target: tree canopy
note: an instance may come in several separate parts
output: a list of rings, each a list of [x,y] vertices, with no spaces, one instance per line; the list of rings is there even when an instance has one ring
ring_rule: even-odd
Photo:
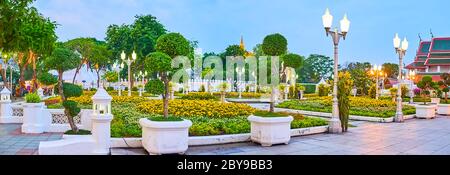
[[[6,52],[10,51],[14,51],[18,46],[18,41],[20,37],[21,33],[19,32],[23,26],[23,20],[28,14],[30,8],[29,5],[35,0],[2,0],[0,4],[0,50],[6,51]]]
[[[330,79],[331,78],[333,74],[333,70],[334,60],[329,57],[323,55],[311,54],[304,62],[304,66],[296,71],[300,73],[299,78],[301,82],[306,83],[318,83],[322,78],[326,80]]]
[[[302,66],[304,59],[303,57],[297,54],[287,54],[282,56],[282,61],[283,61],[285,66],[288,67],[295,68],[293,69],[300,68]]]
[[[52,53],[49,57],[45,59],[45,64],[46,68],[53,70],[62,71],[62,72],[76,68],[79,65],[80,61],[80,57],[71,50],[67,48],[61,47],[57,47]]]
[[[276,33],[277,34],[272,34],[265,37],[263,42],[262,47],[263,52],[269,56],[280,56],[286,53],[287,51],[287,44],[288,46],[287,40],[283,35]]]
[[[159,52],[165,53],[166,54],[172,58],[174,58],[178,56],[188,56],[190,52],[190,49],[191,45],[188,40],[185,39],[181,34],[177,33],[170,33],[168,34],[162,35],[157,41],[156,46],[156,50]]]

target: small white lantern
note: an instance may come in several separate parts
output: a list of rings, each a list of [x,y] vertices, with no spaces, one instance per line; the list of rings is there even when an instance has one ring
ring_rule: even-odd
[[[1,102],[11,102],[11,92],[5,87],[0,93]]]
[[[111,115],[111,105],[112,97],[108,94],[104,88],[100,87],[92,98],[93,104],[93,110],[94,114],[103,115]]]

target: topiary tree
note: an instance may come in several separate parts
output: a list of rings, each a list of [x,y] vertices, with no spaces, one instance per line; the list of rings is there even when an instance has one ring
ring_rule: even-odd
[[[398,92],[398,89],[396,88],[392,88],[390,89],[389,89],[391,97],[392,97],[392,101],[395,102],[396,101],[396,97]]]
[[[43,72],[38,75],[38,81],[42,84],[46,86],[50,86],[54,85],[58,83],[58,78],[57,78],[53,75],[47,72]]]
[[[432,90],[436,85],[436,83],[432,81],[432,77],[430,76],[424,76],[421,81],[420,81],[417,83],[417,87],[421,89],[421,94],[424,99],[428,96],[430,95],[430,90]],[[424,100],[424,105],[426,105],[426,100]]]
[[[172,63],[172,59],[178,56],[187,56],[190,52],[190,45],[189,41],[184,38],[181,34],[177,33],[169,33],[162,36],[158,38],[156,45],[156,52],[149,54],[145,60],[145,69],[149,72],[158,72],[161,78],[161,82],[153,81],[151,82],[160,86],[163,82],[164,88],[163,98],[164,104],[164,117],[168,118],[168,109],[170,90],[171,92],[169,85],[171,74],[173,71],[171,64]],[[160,92],[156,94],[161,94]]]
[[[53,51],[51,56],[46,59],[45,60],[44,64],[47,69],[57,70],[58,74],[58,92],[65,108],[65,113],[68,118],[69,123],[72,130],[76,133],[78,132],[78,128],[75,123],[73,119],[75,113],[78,115],[79,110],[73,102],[67,102],[67,98],[79,96],[83,93],[81,87],[71,84],[63,83],[63,73],[68,70],[76,68],[80,62],[81,58],[71,50],[63,47],[58,47]]]
[[[368,91],[368,95],[369,97],[374,99],[375,97],[376,99],[376,88],[377,88],[376,84],[372,84],[369,89]]]
[[[226,82],[224,82],[218,85],[220,86],[218,87],[221,93],[221,102],[224,103],[225,103],[226,92],[230,87],[230,85]]]
[[[263,41],[262,48],[263,51],[266,55],[271,56],[279,56],[284,55],[287,51],[287,44],[288,46],[287,40],[283,35],[276,33],[277,34],[272,34],[265,37]],[[274,112],[274,96],[277,92],[275,87],[272,87],[271,99],[270,106],[270,112]]]
[[[438,86],[439,85],[442,92],[444,93],[445,103],[448,103],[448,95],[450,83],[450,74],[446,73],[445,73],[441,75],[441,81],[438,82]]]
[[[339,116],[341,121],[342,131],[347,133],[348,129],[349,118],[350,112],[349,114],[350,109],[350,105],[349,96],[351,95],[351,91],[353,87],[353,81],[349,72],[341,72],[339,73],[338,90],[339,110],[340,111]]]

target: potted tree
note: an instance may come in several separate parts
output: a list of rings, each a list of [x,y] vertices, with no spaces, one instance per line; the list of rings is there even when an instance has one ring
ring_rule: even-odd
[[[163,98],[163,117],[144,118],[140,120],[140,124],[142,127],[142,143],[144,147],[150,154],[154,155],[180,153],[184,153],[188,148],[189,127],[193,124],[191,121],[175,117],[169,117],[169,98],[171,89],[170,88],[170,78],[175,71],[172,67],[172,59],[178,56],[185,56],[189,54],[192,49],[188,41],[179,33],[169,33],[158,38],[156,45],[156,52],[149,54],[145,60],[144,67],[149,72],[156,72],[160,74],[161,79],[153,80],[149,81],[146,85],[146,90],[151,93],[156,94],[162,94]]]
[[[218,89],[220,90],[221,100],[222,103],[225,103],[226,93],[227,91],[230,87],[228,83],[226,82],[224,82],[220,84],[219,85]]]
[[[444,100],[439,103],[437,113],[441,115],[450,115],[450,105],[448,101],[448,93],[450,90],[449,88],[450,84],[450,74],[446,73],[445,73],[441,75],[441,81],[438,82],[439,87],[440,89],[444,94]]]
[[[282,113],[278,113],[263,111],[257,111],[247,119],[251,122],[251,139],[252,141],[260,144],[265,147],[269,147],[275,144],[289,144],[291,137],[291,122],[293,121],[293,117]]]
[[[416,106],[416,117],[419,118],[430,119],[435,117],[436,115],[436,105],[432,104],[427,104],[426,100],[424,100],[424,103]],[[420,82],[418,82],[417,86],[422,90],[421,93],[421,94],[423,98],[424,99],[430,95],[430,90],[432,90],[435,86],[435,82],[432,81],[432,77],[430,76],[424,76]]]
[[[46,120],[45,119],[42,115],[42,111],[45,105],[43,101],[42,103],[40,97],[37,93],[30,93],[25,96],[25,101],[27,102],[23,104],[23,122],[22,127],[21,129],[23,133],[35,134],[42,133],[45,131],[45,126],[44,124]]]
[[[299,93],[299,99],[302,100],[304,99],[304,93],[306,89],[306,87],[301,85],[296,87],[298,88],[297,89]]]

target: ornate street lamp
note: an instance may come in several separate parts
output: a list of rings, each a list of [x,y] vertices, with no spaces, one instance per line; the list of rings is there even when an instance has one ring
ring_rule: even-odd
[[[395,116],[394,119],[395,122],[402,122],[404,121],[402,109],[401,85],[403,77],[402,73],[403,67],[403,58],[406,54],[409,44],[406,38],[402,41],[401,40],[398,35],[399,34],[396,34],[394,40],[393,38],[393,42],[395,50],[399,57],[399,73],[398,82],[397,107],[397,111]]]
[[[334,46],[334,74],[333,97],[332,118],[330,121],[330,128],[329,132],[334,133],[341,133],[342,131],[341,122],[339,116],[338,100],[337,95],[338,87],[337,89],[338,75],[338,48],[339,42],[341,37],[345,40],[350,27],[350,22],[347,18],[347,15],[344,15],[344,17],[340,22],[341,31],[340,33],[336,27],[334,30],[331,30],[332,23],[333,21],[333,17],[330,13],[329,9],[326,9],[326,11],[322,18],[323,22],[323,25],[325,29],[326,33],[327,36],[331,35]]]
[[[120,64],[114,63],[113,66],[113,70],[117,72],[118,76],[117,89],[118,87],[118,95],[121,96],[122,96],[121,92],[121,88],[120,73],[121,69],[123,69],[123,65],[124,67],[123,63],[119,65]]]
[[[123,51],[121,55],[121,59],[128,65],[128,96],[131,96],[131,67],[132,63],[137,59],[137,54],[133,50],[132,57],[127,59],[127,57],[124,51]]]
[[[382,71],[382,66],[380,66],[374,65],[374,66],[371,71],[371,74],[375,76],[376,80],[376,99],[378,100],[380,95],[379,90],[379,80],[380,76],[382,76],[385,74]]]
[[[242,97],[242,91],[241,86],[242,82],[240,81],[242,81],[242,77],[241,77],[244,73],[245,75],[245,67],[242,67],[240,70],[239,67],[238,68],[237,66],[236,71],[238,75],[237,80],[237,87],[239,94],[239,99],[243,98]]]

